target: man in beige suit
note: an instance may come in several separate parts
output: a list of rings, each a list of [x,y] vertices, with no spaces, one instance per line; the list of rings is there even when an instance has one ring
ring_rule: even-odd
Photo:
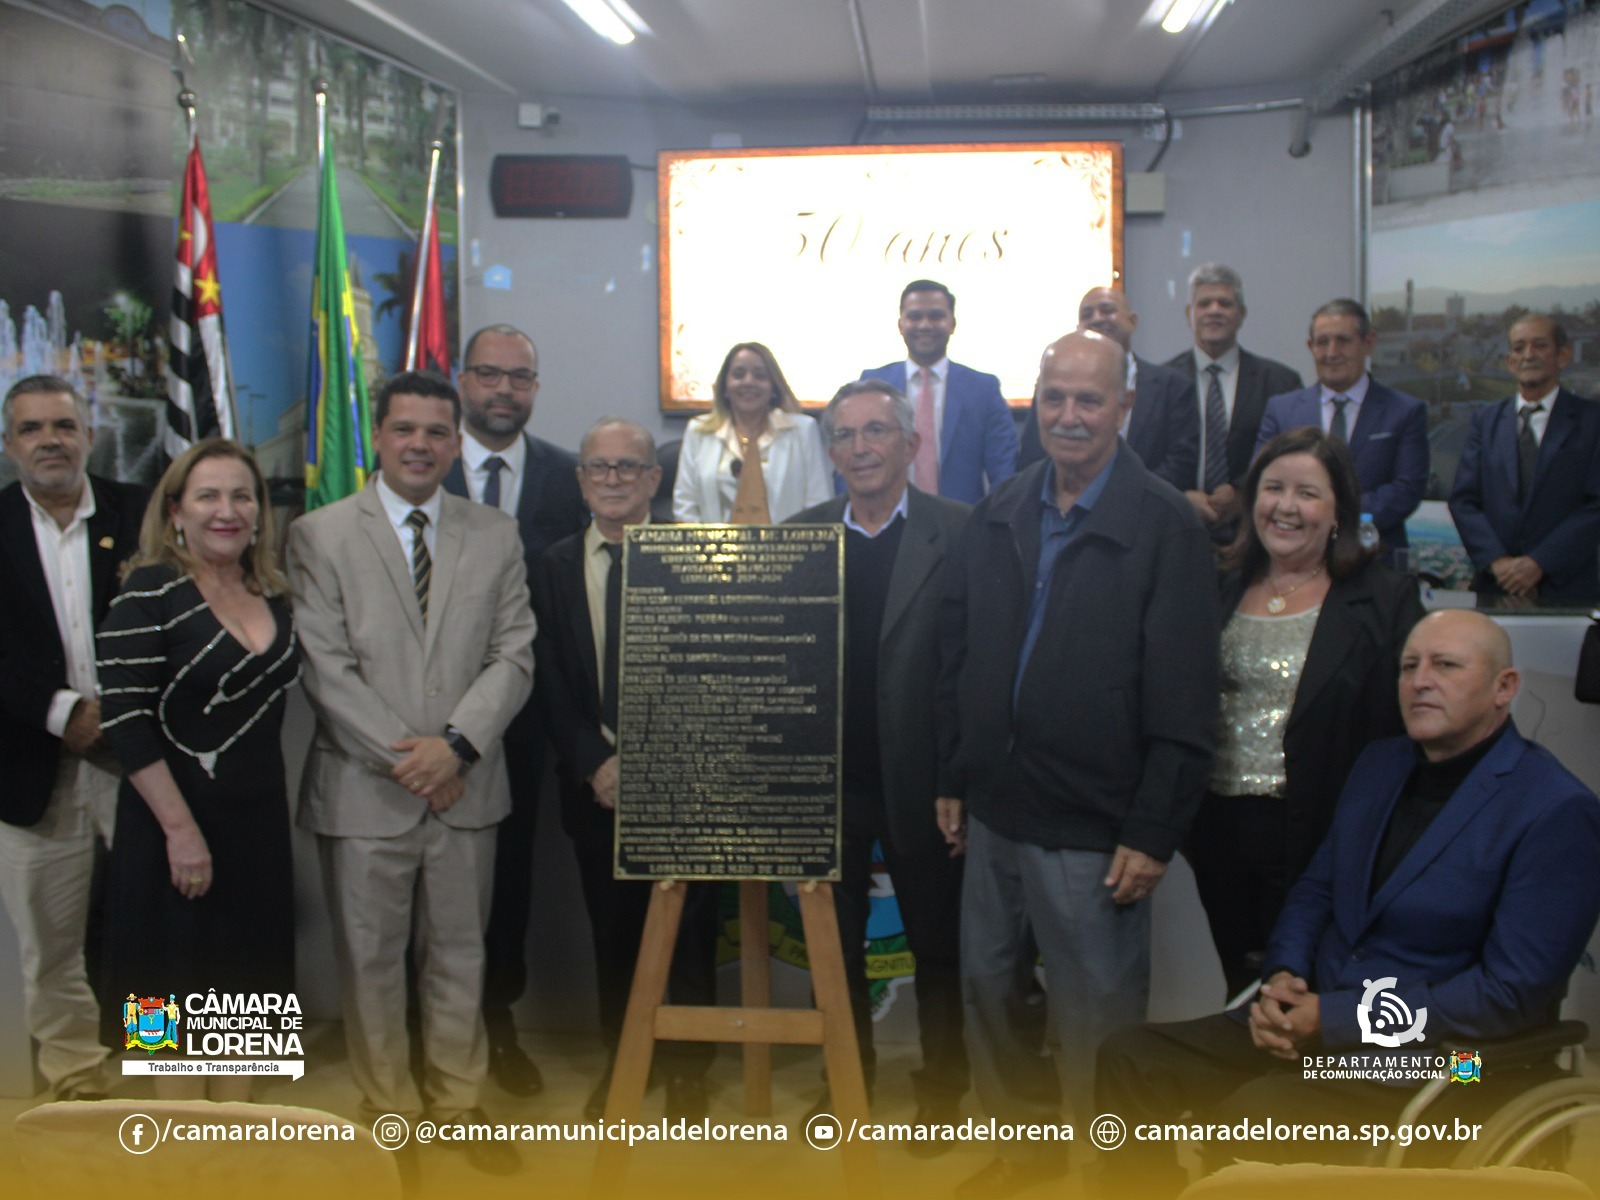
[[[302,780],[300,823],[317,834],[339,970],[345,1026],[353,1072],[370,1113],[427,1114],[439,1123],[485,1119],[477,1105],[488,1053],[479,1009],[496,826],[510,810],[501,734],[531,692],[534,630],[516,521],[499,511],[447,494],[439,485],[459,452],[459,397],[447,380],[429,373],[405,372],[393,377],[376,396],[374,440],[381,469],[364,491],[298,519],[291,528],[290,565],[304,659],[303,681],[319,721]],[[404,961],[408,939],[413,941],[425,1063],[420,1097],[408,1067]],[[498,1174],[516,1169],[518,1156],[506,1142],[457,1142],[475,1167]]]

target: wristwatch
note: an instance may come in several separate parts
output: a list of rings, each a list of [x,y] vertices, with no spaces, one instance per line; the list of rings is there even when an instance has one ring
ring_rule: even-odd
[[[448,726],[445,732],[445,739],[450,749],[461,761],[462,774],[482,758],[479,752],[465,735],[453,726]]]

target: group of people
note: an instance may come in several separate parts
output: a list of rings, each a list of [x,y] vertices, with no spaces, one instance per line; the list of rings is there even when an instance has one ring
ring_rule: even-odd
[[[1390,972],[1437,1014],[1428,1035],[1491,1036],[1548,1020],[1600,911],[1600,886],[1584,866],[1600,845],[1600,801],[1509,723],[1517,678],[1503,633],[1478,613],[1423,614],[1414,581],[1390,565],[1428,476],[1425,408],[1366,373],[1373,332],[1355,301],[1324,304],[1309,329],[1317,385],[1238,346],[1245,296],[1237,274],[1212,263],[1190,278],[1192,347],[1163,367],[1132,355],[1137,316],[1112,287],[1085,295],[1075,330],[1045,348],[1021,440],[995,377],[949,361],[955,296],[930,279],[906,286],[898,320],[908,356],[842,386],[813,422],[763,344],[735,345],[717,375],[713,410],[688,425],[670,492],[678,521],[839,523],[845,528],[842,859],[836,906],[868,1090],[876,1073],[864,951],[875,846],[881,846],[913,954],[921,1052],[915,1123],[952,1124],[968,1087],[1001,1120],[1046,1122],[1111,1104],[1126,1116],[1215,1103],[1312,1045],[1350,1043],[1355,975]],[[499,324],[469,338],[456,384],[424,371],[394,375],[374,398],[376,471],[364,491],[293,521],[282,568],[265,485],[248,451],[220,439],[200,443],[172,462],[153,495],[88,475],[89,411],[63,379],[23,379],[4,399],[5,447],[21,478],[0,496],[0,729],[14,781],[0,795],[0,891],[22,944],[28,1024],[45,1081],[60,1098],[101,1094],[109,1081],[82,944],[97,842],[110,845],[102,971],[114,987],[283,993],[294,989],[289,827],[278,726],[297,672],[317,718],[296,812],[317,843],[353,1073],[368,1112],[477,1120],[484,1078],[521,1097],[543,1087],[510,1017],[524,983],[535,807],[548,749],[590,919],[602,1036],[615,1054],[650,886],[613,877],[623,540],[666,487],[654,437],[633,420],[601,417],[573,456],[526,431],[540,383],[532,338]],[[1451,503],[1485,588],[1518,597],[1600,597],[1600,408],[1559,388],[1571,351],[1557,322],[1528,316],[1509,330],[1518,395],[1475,416]],[[1152,895],[1177,852],[1191,861],[1230,993],[1261,990],[1221,1025],[1115,1034],[1148,1010]],[[674,1003],[714,1002],[715,893],[691,887],[668,986]],[[966,1197],[1007,1196],[1066,1169],[1058,1144],[1014,1143],[961,1188]],[[710,1047],[683,1043],[657,1057],[669,1116],[704,1115]],[[1199,1093],[1161,1082],[1168,1063],[1211,1053],[1227,1060]],[[485,1172],[517,1168],[507,1142],[456,1143]],[[407,993],[420,1018],[421,1067],[411,1063]],[[1129,1157],[1144,1182],[1167,1180],[1170,1166]],[[1042,960],[1049,1020],[1030,995]],[[585,1107],[604,1111],[609,1067]],[[1048,1043],[1070,1064],[1063,1095]]]

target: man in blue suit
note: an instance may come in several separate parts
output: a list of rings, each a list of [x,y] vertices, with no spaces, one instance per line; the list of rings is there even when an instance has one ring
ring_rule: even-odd
[[[1323,305],[1314,313],[1308,341],[1319,380],[1313,386],[1269,399],[1258,432],[1257,449],[1282,431],[1314,425],[1348,443],[1361,489],[1361,510],[1370,514],[1386,548],[1393,549],[1408,546],[1404,522],[1421,501],[1430,471],[1426,405],[1420,399],[1384,386],[1369,376],[1366,363],[1377,338],[1364,307],[1352,299],[1338,299]]]
[[[1565,329],[1549,316],[1529,315],[1510,327],[1507,366],[1518,381],[1517,395],[1475,412],[1457,471],[1449,506],[1461,538],[1477,570],[1472,587],[1482,593],[1537,599],[1539,603],[1590,606],[1600,600],[1600,406],[1560,387],[1560,374],[1573,357]]]
[[[917,432],[923,446],[910,476],[920,490],[973,504],[982,499],[986,492],[1016,472],[1018,442],[1014,420],[1000,389],[998,378],[948,360],[947,346],[955,327],[954,296],[944,284],[922,278],[909,283],[902,292],[898,326],[908,351],[908,359],[861,372],[860,379],[879,378],[906,394],[917,407]]]
[[[1507,636],[1487,616],[1468,610],[1442,610],[1417,623],[1402,653],[1399,690],[1408,736],[1376,742],[1360,757],[1345,786],[1330,834],[1292,891],[1267,947],[1266,978],[1253,1005],[1194,1021],[1124,1028],[1101,1044],[1097,1072],[1099,1108],[1134,1123],[1174,1121],[1188,1111],[1200,1122],[1393,1120],[1412,1090],[1364,1078],[1308,1079],[1306,1068],[1401,1067],[1410,1053],[1442,1039],[1499,1039],[1552,1022],[1600,914],[1600,800],[1545,750],[1521,737],[1508,714],[1519,685]],[[1183,1185],[1171,1145],[1129,1142],[1107,1166],[1129,1195],[1164,1195]],[[1287,1142],[1251,1144],[1248,1157],[1348,1154],[1367,1147]],[[1306,1055],[1341,1061],[1302,1063]]]
[[[1124,292],[1114,287],[1091,288],[1080,301],[1078,331],[1091,330],[1113,339],[1126,351],[1132,364],[1129,383],[1133,402],[1122,429],[1123,438],[1150,471],[1182,492],[1194,487],[1198,471],[1201,427],[1195,385],[1176,371],[1132,354],[1131,341],[1139,316],[1131,308]],[[1044,456],[1039,437],[1036,400],[1032,420],[1026,422],[1018,466],[1026,466]]]
[[[574,455],[524,431],[539,388],[537,350],[529,335],[507,324],[478,330],[466,343],[459,377],[463,420],[462,450],[442,485],[447,492],[497,507],[517,519],[528,578],[546,547],[580,530],[588,515],[578,485]],[[544,1086],[537,1067],[518,1046],[511,1008],[526,984],[525,940],[531,902],[532,847],[547,737],[535,701],[530,700],[505,732],[513,812],[498,825],[491,911],[487,933],[483,1008],[490,1053],[489,1074],[508,1094],[533,1095]]]

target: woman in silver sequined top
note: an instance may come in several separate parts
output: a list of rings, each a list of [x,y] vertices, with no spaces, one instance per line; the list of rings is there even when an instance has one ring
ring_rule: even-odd
[[[1259,978],[1267,939],[1287,894],[1325,833],[1348,771],[1369,741],[1403,733],[1396,692],[1399,653],[1410,628],[1423,614],[1415,581],[1389,569],[1358,541],[1361,496],[1346,444],[1314,427],[1286,431],[1261,448],[1244,483],[1245,520],[1234,543],[1223,552],[1222,694],[1213,775],[1186,845],[1231,996]]]

